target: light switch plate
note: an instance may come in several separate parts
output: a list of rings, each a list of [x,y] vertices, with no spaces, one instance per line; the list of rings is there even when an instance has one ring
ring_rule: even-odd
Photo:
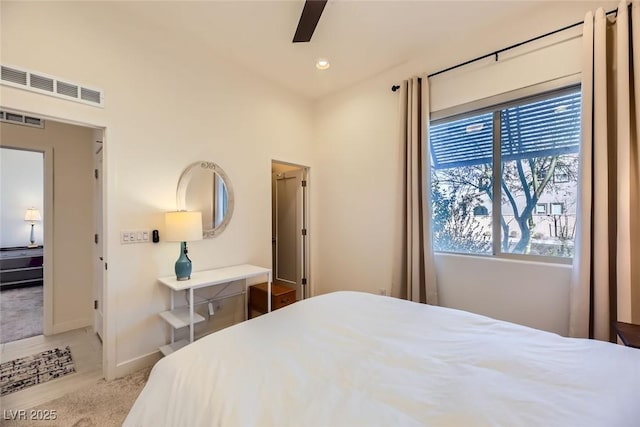
[[[150,235],[150,230],[121,230],[121,244],[147,243],[151,242]]]

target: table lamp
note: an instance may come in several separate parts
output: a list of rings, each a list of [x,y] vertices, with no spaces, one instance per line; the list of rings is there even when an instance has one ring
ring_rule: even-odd
[[[192,263],[188,256],[187,241],[203,240],[202,216],[201,212],[187,211],[177,211],[175,212],[167,212],[165,215],[165,237],[166,241],[181,242],[180,255],[175,264],[175,270],[177,281],[189,280],[192,270]]]
[[[34,248],[38,246],[35,244],[34,227],[36,221],[42,221],[40,210],[32,207],[32,208],[27,209],[25,215],[24,220],[31,223],[30,241],[29,248]]]

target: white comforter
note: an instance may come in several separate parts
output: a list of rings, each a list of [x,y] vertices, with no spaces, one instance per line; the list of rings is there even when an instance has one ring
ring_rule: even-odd
[[[413,303],[392,298],[354,292],[337,292],[312,298],[210,335],[159,361],[125,421],[125,426],[420,426],[600,426],[640,426],[640,350],[592,340],[571,339],[461,311]]]

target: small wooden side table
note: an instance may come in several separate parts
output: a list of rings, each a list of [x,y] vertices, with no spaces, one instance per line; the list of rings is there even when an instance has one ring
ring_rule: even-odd
[[[248,317],[249,319],[253,317],[253,311],[263,314],[268,312],[268,297],[269,293],[267,287],[267,283],[261,283],[249,287],[248,310]],[[271,289],[271,309],[275,310],[293,303],[296,302],[296,293],[295,289],[287,286],[279,282],[274,280]]]
[[[625,346],[640,348],[640,325],[626,323],[617,321],[619,322],[615,322],[615,328],[617,333],[621,339]]]

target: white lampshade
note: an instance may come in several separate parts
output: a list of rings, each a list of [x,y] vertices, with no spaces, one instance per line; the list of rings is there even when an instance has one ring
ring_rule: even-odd
[[[179,211],[175,212],[167,212],[165,215],[165,241],[183,242],[199,240],[202,240],[203,236],[202,219],[202,213],[198,211]]]
[[[30,208],[26,210],[24,220],[33,222],[34,221],[39,221],[42,219],[41,216],[40,210],[39,210],[35,208]]]

